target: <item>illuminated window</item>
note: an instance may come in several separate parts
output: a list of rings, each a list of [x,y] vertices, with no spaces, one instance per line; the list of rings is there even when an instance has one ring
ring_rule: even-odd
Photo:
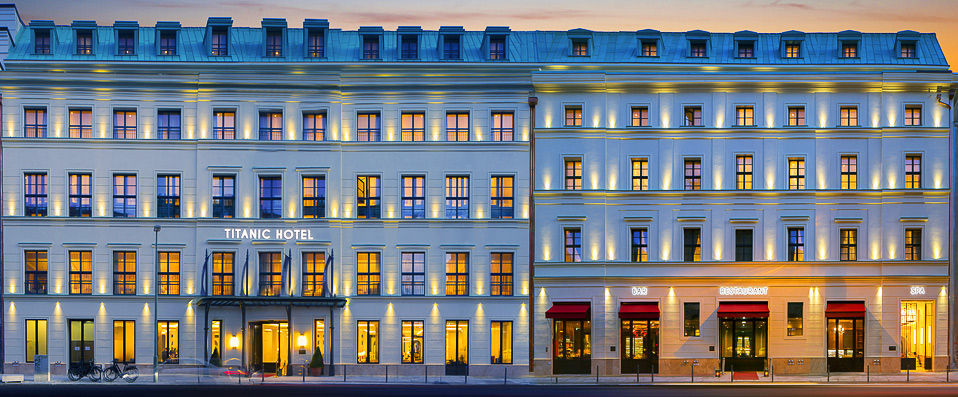
[[[490,190],[490,219],[512,219],[514,216],[514,177],[510,176],[492,176]]]
[[[326,181],[324,176],[303,176],[302,181],[303,185],[302,204],[303,218],[325,218],[325,205]]]
[[[36,355],[47,355],[47,320],[41,319],[27,319],[25,326],[25,362],[32,363]]]
[[[425,252],[401,252],[401,294],[404,296],[425,296],[425,273],[424,269],[425,265]]]
[[[787,336],[803,336],[803,302],[787,302]]]
[[[69,217],[88,217],[92,216],[92,174],[88,173],[69,173]]]
[[[114,110],[113,139],[137,139],[137,114],[135,110]]]
[[[135,363],[135,322],[132,320],[115,320],[113,323],[113,360],[119,363]]]
[[[904,247],[904,260],[917,261],[922,260],[922,229],[918,228],[909,228],[905,230]]]
[[[753,187],[753,155],[736,155],[736,188],[739,190],[751,190]]]
[[[380,117],[379,113],[357,113],[357,141],[374,142],[380,141]]]
[[[92,109],[69,109],[69,138],[92,138]]]
[[[789,106],[788,109],[788,126],[806,126],[805,106]]]
[[[324,31],[321,29],[309,29],[307,37],[307,57],[314,58],[320,58],[324,57]]]
[[[582,190],[582,163],[580,159],[565,159],[565,190]]]
[[[92,294],[92,251],[69,251],[69,293],[72,295],[88,295]]]
[[[424,353],[424,321],[401,321],[401,345],[402,363],[407,364],[422,364]]]
[[[554,360],[584,360],[588,362],[591,358],[591,321],[587,320],[564,320],[554,319],[553,336],[553,356]]]
[[[565,126],[570,127],[582,127],[582,108],[580,107],[567,106],[565,109]]]
[[[800,227],[791,227],[787,229],[788,235],[787,249],[788,255],[788,261],[804,261],[805,248],[804,239],[804,228]]]
[[[648,260],[648,228],[633,228],[631,231],[631,258],[632,262],[644,262]]]
[[[375,60],[379,59],[379,37],[375,35],[364,35],[362,41],[362,59],[367,60]]]
[[[302,296],[322,296],[323,292],[323,284],[325,265],[325,252],[302,252]]]
[[[229,296],[234,295],[234,260],[235,254],[232,252],[212,252],[212,295],[217,296]]]
[[[326,113],[303,113],[303,139],[307,141],[322,141],[325,139],[326,121]]]
[[[506,50],[505,52],[506,43],[505,36],[494,36],[489,38],[489,60],[506,60]]]
[[[469,113],[459,112],[449,112],[446,116],[447,141],[469,141]]]
[[[178,364],[179,352],[179,321],[158,321],[158,354],[160,363],[167,364]]]
[[[446,272],[445,295],[450,296],[465,296],[469,295],[469,254],[465,252],[448,252],[446,255]]]
[[[282,188],[282,178],[278,176],[263,176],[259,178],[259,194],[260,218],[269,219],[283,217]]]
[[[136,45],[136,39],[135,41],[136,32],[131,29],[122,29],[117,31],[117,55],[135,55]]]
[[[572,45],[572,56],[588,56],[589,52],[588,39],[572,39],[571,43]]]
[[[684,253],[683,260],[686,262],[696,262],[701,261],[701,228],[683,228],[683,239]]]
[[[47,192],[47,173],[26,173],[24,176],[24,200],[25,216],[47,216],[48,199]]]
[[[491,364],[512,364],[512,321],[492,321],[490,329],[491,331]]]
[[[738,41],[738,58],[754,58],[754,41]]]
[[[425,218],[425,205],[424,176],[402,176],[401,218],[406,219],[420,219]]]
[[[922,126],[922,105],[907,105],[904,110],[904,126]]]
[[[24,279],[25,285],[24,292],[27,294],[47,294],[47,272],[48,268],[47,251],[43,250],[28,250],[24,252]]]
[[[901,43],[900,54],[900,58],[916,58],[917,53],[916,50],[916,45],[913,41],[909,43]]]
[[[280,252],[261,252],[258,254],[259,262],[259,296],[280,296],[282,291],[282,257]]]
[[[791,190],[801,190],[806,188],[805,179],[806,172],[805,165],[805,160],[801,158],[788,158],[788,179],[789,183],[788,188]]]
[[[159,258],[159,270],[158,274],[159,290],[159,295],[179,295],[180,289],[180,252],[158,252]]]
[[[492,112],[492,141],[514,141],[514,114],[511,112]]]
[[[452,60],[460,59],[460,39],[459,35],[443,35],[443,59]]]
[[[357,295],[380,295],[380,253],[376,252],[357,252]]]
[[[47,112],[45,108],[24,109],[24,137],[35,138],[45,138],[47,133]]]
[[[282,112],[259,112],[259,140],[263,141],[276,140],[282,140],[283,138],[282,132],[283,116]]]
[[[735,260],[738,262],[748,262],[753,261],[753,229],[735,229]]]
[[[159,55],[177,55],[177,47],[176,38],[177,32],[174,30],[162,30],[160,33]]]
[[[854,127],[858,126],[858,110],[856,106],[840,106],[840,126],[845,127]]]
[[[685,190],[701,190],[701,159],[684,159],[684,174]]]
[[[180,218],[180,175],[157,175],[157,210],[156,214],[157,218]]]
[[[114,295],[136,295],[136,251],[113,251],[113,291]]]
[[[175,140],[181,138],[181,116],[180,111],[176,110],[174,111],[158,111],[157,115],[158,121],[157,134],[156,138],[159,139]]]
[[[235,120],[235,111],[227,110],[216,110],[214,114],[213,139],[225,139],[230,140],[235,139],[236,135]]]
[[[446,207],[446,218],[455,219],[465,219],[469,218],[469,176],[446,176]]]
[[[214,175],[212,179],[212,218],[233,218],[235,215],[235,175]]]
[[[357,363],[362,364],[379,364],[379,321],[358,320],[357,323]]]
[[[420,112],[405,112],[401,114],[401,140],[405,142],[416,141],[424,141],[425,130],[424,127],[424,113]]]
[[[564,231],[564,249],[565,253],[564,260],[566,262],[582,262],[581,253],[581,230],[578,228],[566,228]]]
[[[314,347],[320,350],[324,357],[326,357],[325,354],[325,323],[324,319],[315,319],[314,322]]]
[[[445,356],[445,362],[446,366],[464,366],[468,365],[468,330],[469,326],[467,320],[447,320],[445,326],[446,351]]]
[[[647,190],[649,189],[649,168],[648,159],[643,158],[641,159],[632,159],[631,163],[632,165],[632,190],[638,191]]]
[[[415,35],[404,35],[401,37],[400,54],[401,59],[409,60],[418,59],[418,37]]]
[[[210,44],[211,50],[211,56],[229,56],[228,45],[228,32],[229,28],[213,28],[211,33],[212,33]]]
[[[657,51],[657,40],[641,40],[641,56],[650,57],[654,57],[658,56]]]
[[[513,295],[513,253],[491,253],[490,281],[490,295],[495,296],[509,296]]]
[[[223,327],[222,320],[212,320],[210,323],[210,351],[211,357],[216,356],[219,360],[219,364],[222,364],[223,360]],[[210,359],[211,363],[214,360]],[[215,362],[210,364],[216,364]]]
[[[736,106],[736,126],[755,126],[754,115],[754,110],[752,106]]]
[[[842,44],[842,58],[858,58],[858,53],[857,51],[858,47],[858,43],[854,41],[843,41]]]
[[[909,154],[905,156],[905,189],[921,189],[922,163],[922,158],[920,154]]]
[[[784,58],[799,58],[802,56],[801,51],[801,41],[788,41],[785,43]]]
[[[43,55],[51,53],[51,31],[48,29],[34,29],[34,53],[38,55]]]
[[[381,216],[381,196],[380,177],[376,176],[362,175],[357,177],[357,218],[362,219],[379,219]]]
[[[841,189],[857,189],[857,156],[853,155],[842,155],[840,160],[841,164],[840,176],[841,180]]]
[[[649,110],[647,106],[635,106],[631,108],[631,126],[636,127],[646,127],[650,125],[649,120]]]
[[[700,336],[700,302],[685,302],[684,305],[683,332],[683,336],[688,337],[696,337]]]
[[[690,49],[690,57],[707,57],[706,52],[707,46],[705,41],[701,41],[696,40],[696,41],[689,41]]]
[[[840,229],[840,260],[845,261],[857,261],[857,250],[858,246],[857,241],[857,229]]]
[[[132,218],[136,217],[136,175],[118,174],[113,174],[113,217],[117,217]]]
[[[701,106],[685,106],[684,109],[684,126],[688,127],[695,126],[703,126],[702,115],[702,110]]]
[[[283,57],[283,34],[281,29],[266,29],[265,55],[268,57]]]

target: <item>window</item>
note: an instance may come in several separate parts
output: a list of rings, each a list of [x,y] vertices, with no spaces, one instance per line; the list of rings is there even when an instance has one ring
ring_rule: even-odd
[[[88,295],[92,294],[92,251],[69,251],[69,293],[72,295]]]
[[[701,190],[701,159],[685,159],[684,163],[685,167],[685,190]]]
[[[754,260],[753,251],[753,229],[735,229],[735,260],[738,262],[749,262]]]
[[[212,179],[212,218],[233,218],[235,215],[235,176],[231,175],[214,175]]]
[[[41,319],[27,319],[25,326],[25,362],[32,363],[36,355],[47,355],[47,320]]]
[[[657,41],[653,40],[641,40],[641,56],[650,57],[654,57],[658,56],[657,53]]]
[[[117,55],[135,55],[135,36],[136,32],[134,30],[126,29],[117,30]]]
[[[702,117],[702,110],[701,106],[686,106],[684,109],[684,126],[688,127],[695,126],[703,126]]]
[[[631,108],[631,126],[636,127],[646,127],[650,125],[649,120],[649,110],[647,106],[635,106]]]
[[[213,139],[226,139],[230,140],[235,139],[236,135],[235,122],[235,111],[227,110],[218,110],[214,112],[214,116]]]
[[[845,127],[854,127],[858,126],[858,115],[856,106],[840,106],[840,126]]]
[[[801,58],[801,41],[788,41],[785,43],[784,58]]]
[[[490,295],[495,296],[509,296],[513,295],[513,253],[495,253],[491,253],[490,284]]]
[[[494,60],[505,60],[506,58],[505,46],[506,44],[504,36],[495,36],[489,38],[489,59]]]
[[[904,111],[904,126],[922,126],[922,105],[906,105]]]
[[[113,179],[113,217],[131,218],[136,217],[136,175],[118,174],[114,174]]]
[[[511,112],[492,112],[492,127],[493,141],[514,141],[514,114]]]
[[[582,127],[582,108],[580,107],[567,106],[565,109],[565,126],[570,127]]]
[[[491,321],[491,364],[512,364],[512,321]]]
[[[464,366],[468,364],[468,320],[447,320],[445,326],[445,337],[446,341],[445,364],[448,366]]]
[[[92,109],[69,109],[69,138],[92,138]]]
[[[700,302],[685,302],[684,305],[684,321],[683,319],[684,327],[683,336],[688,337],[696,337],[700,336]]]
[[[697,228],[683,228],[683,239],[684,253],[683,260],[686,262],[696,262],[701,261],[701,229]]]
[[[135,322],[132,320],[115,320],[113,323],[113,358],[116,363],[135,363]]]
[[[909,228],[905,229],[904,248],[904,260],[915,261],[922,260],[922,229],[918,228]]]
[[[209,337],[211,355],[218,356],[222,364],[223,352],[223,327],[222,320],[211,320],[210,323],[210,339]]]
[[[632,262],[643,262],[648,261],[648,228],[633,228],[631,231],[631,258]]]
[[[217,296],[230,296],[234,294],[234,260],[235,254],[232,252],[212,252],[212,295]]]
[[[136,295],[136,251],[113,251],[113,291],[114,295]]]
[[[362,141],[373,142],[380,141],[380,118],[378,113],[359,113],[357,116],[357,141]]]
[[[424,281],[425,275],[424,269],[425,263],[425,252],[401,252],[401,294],[404,296],[425,296],[425,285]]]
[[[707,46],[705,41],[690,41],[690,57],[706,57],[706,50]]]
[[[460,37],[457,35],[445,35],[443,41],[443,59],[452,60],[460,59]]]
[[[92,217],[92,175],[89,173],[71,173],[69,176],[69,217]]]
[[[469,141],[469,114],[458,112],[456,113],[447,113],[446,119],[447,141]]]
[[[649,189],[649,168],[648,159],[643,158],[641,159],[632,159],[631,163],[632,167],[632,190],[640,191]]]
[[[211,31],[212,35],[210,43],[211,49],[211,56],[228,56],[228,28],[215,28]]]
[[[283,33],[281,29],[266,29],[266,41],[265,48],[267,57],[283,57]]]
[[[755,126],[754,117],[754,108],[751,106],[736,106],[736,126]]]
[[[858,56],[857,50],[858,46],[857,42],[851,41],[843,41],[842,44],[842,58],[857,58]]]
[[[24,216],[46,216],[48,203],[47,188],[47,173],[26,173],[24,176],[24,185],[25,189],[24,196]]]
[[[38,55],[50,54],[51,46],[51,31],[47,29],[34,29],[34,53]]]
[[[302,252],[302,296],[322,296],[323,292],[323,285],[325,265],[325,252]]]
[[[804,261],[805,248],[804,239],[804,228],[800,227],[791,227],[787,229],[788,235],[788,261]]]
[[[469,254],[465,252],[451,252],[446,254],[446,272],[445,295],[450,296],[465,296],[469,295]]]
[[[158,275],[159,287],[159,295],[179,295],[180,285],[180,252],[162,252],[158,252],[159,258],[159,271]]]
[[[47,294],[47,272],[48,268],[47,251],[43,250],[28,250],[24,252],[24,277],[25,285],[24,292],[27,294]]]
[[[302,210],[304,218],[325,218],[325,191],[326,183],[324,176],[303,176]]]
[[[157,180],[157,218],[180,218],[180,175],[158,175]]]
[[[491,180],[490,195],[491,203],[490,218],[495,219],[512,219],[514,216],[514,178],[511,176],[492,176]]]
[[[325,136],[326,124],[326,117],[325,113],[303,113],[303,139],[309,141],[323,141]]]
[[[160,363],[173,364],[177,364],[179,355],[179,332],[178,321],[158,321],[158,356]]]
[[[357,363],[362,364],[379,364],[379,321],[358,320],[357,323]]]
[[[357,255],[357,295],[380,295],[380,253],[376,252],[359,252]]]
[[[564,262],[582,262],[581,253],[581,248],[582,244],[581,239],[581,229],[577,228],[566,228],[564,231]]]
[[[556,360],[584,360],[588,362],[591,357],[591,320],[564,320],[554,319],[553,336],[553,358]]]
[[[368,35],[363,36],[362,59],[367,60],[375,60],[379,59],[379,40],[378,36]]]
[[[738,58],[754,58],[754,41],[738,41]]]
[[[840,229],[840,261],[857,261],[857,229]]]
[[[321,29],[309,29],[307,36],[307,57],[314,58],[320,58],[324,57],[324,31]]]
[[[282,289],[282,257],[280,252],[260,252],[258,256],[259,260],[259,296],[280,296]]]
[[[405,219],[420,219],[425,218],[425,203],[424,180],[424,176],[402,176],[402,193],[401,216]]]
[[[173,140],[180,139],[181,135],[181,124],[180,111],[158,111],[158,118],[157,139],[169,139]]]
[[[909,154],[905,156],[905,189],[921,189],[921,164],[922,158],[920,154]]]
[[[916,58],[916,44],[912,42],[910,43],[901,43],[900,50],[900,58]]]
[[[803,302],[787,302],[787,336],[803,336]]]
[[[422,364],[424,353],[424,321],[401,321],[401,339],[402,359],[402,363],[407,364]]]
[[[282,140],[282,126],[283,116],[282,112],[259,112],[259,140],[265,141],[272,140]]]
[[[736,155],[736,188],[739,190],[751,190],[753,187],[753,155]]]
[[[259,178],[260,180],[259,192],[260,218],[270,219],[273,218],[282,218],[283,214],[282,193],[282,178],[278,176],[264,176]]]
[[[172,56],[177,54],[176,31],[172,30],[164,30],[160,32],[160,39],[159,54]]]
[[[406,142],[415,141],[424,141],[425,130],[424,127],[424,113],[420,112],[405,112],[401,114],[401,140]]]
[[[35,138],[45,138],[47,131],[47,113],[45,108],[37,108],[33,109],[24,109],[24,137]]]
[[[137,115],[135,110],[114,110],[113,139],[137,139]]]
[[[324,354],[325,358],[325,319],[315,319],[314,322],[314,347]]]
[[[572,47],[572,56],[589,56],[589,52],[588,39],[572,39],[571,43]]]
[[[565,190],[582,190],[582,164],[580,159],[565,159]]]
[[[805,106],[789,106],[788,109],[788,126],[806,126]]]
[[[401,39],[401,44],[400,55],[401,59],[411,60],[418,59],[418,37],[415,35],[403,35]]]
[[[362,219],[379,219],[381,214],[380,178],[377,176],[370,176],[366,175],[357,177],[357,218]]]
[[[841,189],[857,189],[857,156],[853,155],[842,155],[840,159],[840,169]]]
[[[465,219],[469,218],[469,176],[446,176],[446,218],[455,219]]]
[[[788,158],[788,164],[789,190],[801,190],[806,188],[805,177],[806,172],[805,167],[805,160],[801,158]]]

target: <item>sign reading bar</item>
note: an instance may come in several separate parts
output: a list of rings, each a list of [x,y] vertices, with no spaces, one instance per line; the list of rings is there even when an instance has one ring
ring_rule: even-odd
[[[227,239],[265,240],[312,240],[311,229],[300,229],[278,228],[274,229],[266,228],[225,228],[224,231]]]
[[[720,287],[719,292],[720,295],[767,295],[768,291],[768,287]]]
[[[632,295],[637,296],[635,295],[639,295],[644,296],[648,294],[648,288],[646,287],[632,287],[631,290]]]

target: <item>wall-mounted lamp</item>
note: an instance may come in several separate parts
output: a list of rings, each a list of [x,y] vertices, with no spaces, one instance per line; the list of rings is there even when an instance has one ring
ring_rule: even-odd
[[[229,348],[234,349],[238,349],[239,347],[239,338],[235,335],[231,335],[229,339]]]
[[[297,343],[299,350],[299,354],[306,354],[306,346],[308,342],[307,343],[308,340],[306,334],[300,334],[297,339]]]

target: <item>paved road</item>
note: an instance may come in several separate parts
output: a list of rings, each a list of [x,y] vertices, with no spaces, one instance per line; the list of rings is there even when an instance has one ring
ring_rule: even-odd
[[[614,397],[633,396],[715,396],[760,397],[813,396],[817,397],[880,396],[899,397],[903,395],[938,396],[958,396],[958,385],[925,384],[849,385],[670,385],[648,386],[627,385],[619,386],[535,385],[295,385],[268,384],[264,385],[174,385],[66,384],[11,384],[0,386],[0,396],[34,397],[53,396],[85,396],[108,397],[113,396],[156,397],[211,397],[224,395],[231,397],[253,397],[338,396],[361,397],[367,396],[412,397],[453,396],[459,397],[482,396]]]

